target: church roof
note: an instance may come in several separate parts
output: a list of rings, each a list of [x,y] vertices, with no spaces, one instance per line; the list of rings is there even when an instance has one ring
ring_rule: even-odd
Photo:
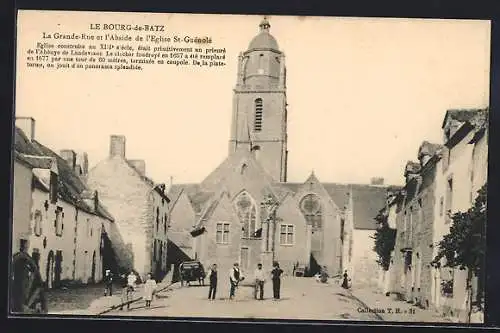
[[[248,50],[259,49],[268,49],[279,50],[278,44],[276,40],[269,32],[270,24],[265,17],[259,26],[261,30],[260,33],[253,38],[249,45]]]
[[[214,191],[218,186],[225,178],[233,173],[237,169],[241,168],[241,163],[244,162],[249,166],[251,165],[258,174],[262,177],[269,183],[274,183],[274,179],[272,177],[255,159],[250,151],[244,150],[243,149],[231,154],[209,175],[202,181],[201,186],[202,190],[210,191]]]
[[[352,191],[353,201],[353,216],[355,229],[367,229],[372,230],[376,229],[376,223],[374,219],[377,215],[380,209],[384,207],[388,192],[399,189],[401,187],[393,186],[377,186],[361,184],[324,183],[321,183],[331,198],[340,209],[347,207],[349,203],[349,195]],[[282,186],[296,193],[304,183],[278,183]]]
[[[171,200],[174,207],[175,204],[180,196],[182,192],[185,192],[189,199],[193,208],[196,213],[200,213],[207,202],[213,195],[213,192],[201,191],[199,184],[187,183],[183,184],[173,184],[170,188],[167,195]]]
[[[352,185],[353,205],[353,217],[354,229],[376,230],[377,226],[377,222],[375,219],[379,212],[386,204],[388,189],[387,187],[382,187],[366,185]]]

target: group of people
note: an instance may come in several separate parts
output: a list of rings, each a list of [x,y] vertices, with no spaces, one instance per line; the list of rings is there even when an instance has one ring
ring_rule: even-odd
[[[315,275],[316,279],[317,282],[326,283],[328,282],[329,274],[328,274],[326,266],[323,266],[320,271],[320,272]],[[351,285],[351,280],[348,275],[347,271],[346,269],[342,275],[342,280],[341,287],[345,289],[350,289]],[[341,275],[337,275],[338,278]]]
[[[120,310],[123,310],[123,306],[126,305],[128,311],[130,308],[130,304],[133,299],[134,293],[137,288],[138,277],[137,274],[132,271],[127,275],[123,274],[120,276],[119,283],[122,287],[121,296],[121,305]],[[148,273],[146,279],[144,283],[144,298],[147,308],[151,307],[151,303],[157,287],[156,281],[152,278],[152,274]],[[113,285],[114,281],[113,276],[110,270],[106,270],[104,279],[105,287],[104,296],[113,296]]]
[[[266,274],[261,263],[259,263],[254,273],[254,298],[262,300],[264,299],[264,286],[266,279]],[[234,299],[238,286],[245,278],[241,271],[238,263],[234,263],[233,267],[230,269],[229,274],[230,290],[229,299]],[[283,270],[279,266],[279,262],[274,262],[272,271],[270,272],[273,289],[273,298],[276,300],[280,299],[281,279],[281,275],[283,274]],[[209,278],[210,283],[209,286],[209,291],[208,300],[214,300],[216,296],[218,277],[217,265],[214,263],[210,269]]]

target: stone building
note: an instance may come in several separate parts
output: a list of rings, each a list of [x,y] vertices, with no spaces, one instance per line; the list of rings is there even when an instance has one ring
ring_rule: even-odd
[[[14,207],[18,213],[21,205],[29,214],[29,232],[22,241],[26,250],[39,265],[42,277],[49,289],[72,283],[85,283],[99,282],[103,276],[103,262],[114,262],[114,252],[103,244],[108,232],[113,230],[114,220],[99,200],[96,193],[91,191],[75,171],[74,165],[69,164],[60,156],[34,139],[35,120],[31,118],[18,118],[16,121],[14,154],[17,159],[32,167],[32,181],[28,190],[16,184],[14,189],[15,197]],[[25,224],[25,219],[20,219],[20,214],[14,213],[13,228]],[[14,179],[18,179],[20,168],[15,168]]]
[[[110,152],[108,158],[101,161],[90,170],[87,177],[87,184],[99,192],[99,197],[115,218],[115,223],[124,243],[116,248],[120,270],[134,270],[142,279],[150,271],[157,279],[161,279],[167,270],[167,246],[169,199],[166,194],[164,184],[156,184],[146,176],[146,165],[144,160],[127,160],[126,155],[126,137],[119,135],[112,135],[110,139]]]
[[[361,281],[374,279],[372,269],[376,269],[375,258],[369,238],[376,228],[375,217],[379,209],[385,203],[388,188],[381,179],[375,179],[373,185],[322,183],[313,172],[304,182],[292,183],[287,181],[288,146],[285,54],[279,50],[277,41],[270,33],[270,24],[265,18],[260,25],[260,31],[251,41],[247,50],[238,56],[238,72],[233,98],[233,112],[228,157],[199,184],[174,184],[169,191],[172,202],[170,213],[172,234],[168,235],[182,246],[192,259],[196,258],[207,266],[216,262],[222,271],[230,268],[234,262],[239,262],[245,272],[253,271],[259,261],[269,270],[273,260],[279,261],[281,267],[291,275],[296,264],[307,267],[310,275],[316,273],[321,266],[326,266],[331,275],[340,274],[344,269]],[[184,237],[189,230],[195,239]],[[359,274],[352,271],[359,270]]]
[[[420,147],[418,153],[419,162],[408,162],[405,169],[406,184],[399,198],[400,202],[396,226],[397,232],[394,260],[395,264],[394,271],[400,278],[396,291],[402,294],[406,300],[424,307],[429,307],[431,302],[431,286],[432,282],[431,273],[431,263],[433,259],[433,228],[435,217],[435,195],[436,179],[438,171],[437,164],[440,158],[443,147],[439,145],[424,141]]]
[[[444,183],[440,189],[440,210],[444,210],[442,224],[435,226],[437,241],[441,240],[443,235],[448,233],[452,222],[450,216],[457,212],[465,212],[472,206],[477,195],[477,190],[487,182],[487,166],[488,150],[487,145],[488,123],[488,109],[473,109],[471,110],[448,110],[445,116],[442,127],[446,149],[443,158],[443,171]],[[466,287],[467,270],[444,268],[444,258],[436,274],[442,286],[446,286],[446,290],[441,290],[442,297],[437,301],[443,311],[459,318],[465,315],[467,294]],[[474,281],[475,287],[478,281]]]
[[[12,238],[11,242],[12,248],[12,255],[26,248],[27,244],[26,244],[31,234],[31,230],[30,226],[31,222],[30,213],[30,209],[26,209],[26,207],[32,207],[32,201],[33,199],[31,194],[33,178],[33,166],[16,152],[14,152],[13,188],[12,189],[13,198],[12,202],[13,204],[12,219],[16,222],[12,224]]]
[[[437,265],[431,264],[438,253],[440,240],[449,232],[451,224],[451,215],[458,211],[465,212],[472,206],[479,190],[487,182],[487,110],[448,110],[443,122],[444,145],[434,144],[424,141],[418,151],[419,162],[408,162],[405,169],[406,184],[390,207],[396,207],[396,242],[388,274],[390,282],[385,291],[399,293],[408,301],[426,308],[433,308],[446,314],[459,317],[464,313],[466,301],[466,271],[445,267],[445,258]],[[475,293],[482,288],[475,279],[474,283]]]

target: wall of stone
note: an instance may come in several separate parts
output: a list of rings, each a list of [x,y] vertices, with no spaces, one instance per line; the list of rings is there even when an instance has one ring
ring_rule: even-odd
[[[96,283],[102,279],[102,264],[100,254],[100,229],[105,220],[94,215],[75,208],[72,204],[60,200],[55,204],[50,203],[49,194],[38,189],[34,189],[33,195],[32,218],[30,224],[32,232],[30,239],[30,254],[37,252],[40,257],[39,266],[43,281],[47,281],[47,272],[48,260],[51,252],[55,259],[58,250],[62,253],[61,273],[61,280],[89,283],[92,273],[92,267],[93,253],[96,253],[94,276]],[[60,236],[56,235],[56,231],[54,223],[56,216],[55,212],[57,207],[61,207],[63,215],[62,220],[62,232]],[[42,217],[41,221],[42,231],[39,236],[34,232],[35,222],[34,218],[39,212]],[[44,203],[48,202],[47,209]]]
[[[124,246],[114,248],[116,254],[123,269],[134,269],[143,277],[151,268],[150,258],[151,254],[150,246],[152,221],[151,220],[152,209],[148,205],[148,197],[152,188],[141,179],[135,170],[130,167],[118,154],[117,156],[102,161],[89,171],[88,180],[89,187],[98,191],[100,200],[113,216],[119,233],[122,237]]]
[[[353,286],[371,286],[376,287],[378,283],[378,277],[376,273],[378,271],[377,256],[374,250],[373,252],[374,242],[373,238],[375,231],[373,230],[366,230],[354,229],[353,237],[355,241],[354,242],[352,262],[353,271],[351,273],[351,277]]]
[[[19,252],[20,246],[20,239],[24,239],[29,240],[31,232],[30,225],[30,216],[32,204],[32,172],[31,168],[15,160],[14,166],[13,181],[13,201],[12,224],[12,254]]]
[[[200,236],[199,259],[207,270],[213,264],[217,264],[219,272],[219,282],[218,293],[229,295],[229,270],[235,262],[240,262],[241,244],[241,226],[233,210],[232,205],[227,196],[223,195],[211,217],[205,224],[206,232]],[[216,241],[216,227],[219,222],[229,223],[229,240],[227,244],[218,244]],[[252,270],[251,272],[242,272],[246,276],[254,274]]]
[[[307,265],[309,262],[309,253],[306,246],[308,234],[306,222],[301,212],[298,208],[298,203],[295,198],[288,196],[280,206],[277,212],[277,215],[280,220],[277,223],[277,228],[275,238],[276,259],[279,263],[281,268],[282,269],[289,274],[293,274],[293,266],[298,262],[303,265]],[[294,238],[293,245],[284,245],[280,244],[280,224],[290,224],[294,226]]]

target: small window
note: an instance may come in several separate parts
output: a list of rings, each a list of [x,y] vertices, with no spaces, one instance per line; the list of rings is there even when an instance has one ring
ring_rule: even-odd
[[[34,216],[34,234],[37,236],[41,236],[42,234],[42,214],[40,210],[36,210]]]
[[[229,229],[230,231],[229,223],[217,223],[216,228],[216,243],[219,244],[229,244]]]
[[[53,204],[57,203],[58,195],[58,175],[53,172],[51,172],[50,175],[50,181],[49,188],[50,186],[49,199],[52,204]]]
[[[88,237],[90,237],[91,229],[91,222],[89,218],[87,218],[86,229],[87,238]]]
[[[439,210],[439,215],[442,216],[443,216],[444,206],[444,197],[442,196],[440,197]]]
[[[159,228],[160,218],[159,213],[159,209],[157,206],[156,211],[156,232],[158,232]]]
[[[23,252],[27,250],[28,248],[28,240],[24,239],[20,239],[20,249],[19,247],[20,252]]]
[[[56,217],[54,223],[55,228],[56,236],[62,236],[64,226],[63,223],[63,216],[64,218],[63,208],[61,207],[57,207],[55,213]]]
[[[286,224],[282,224],[280,227],[280,245],[293,245],[294,243],[294,225]]]

